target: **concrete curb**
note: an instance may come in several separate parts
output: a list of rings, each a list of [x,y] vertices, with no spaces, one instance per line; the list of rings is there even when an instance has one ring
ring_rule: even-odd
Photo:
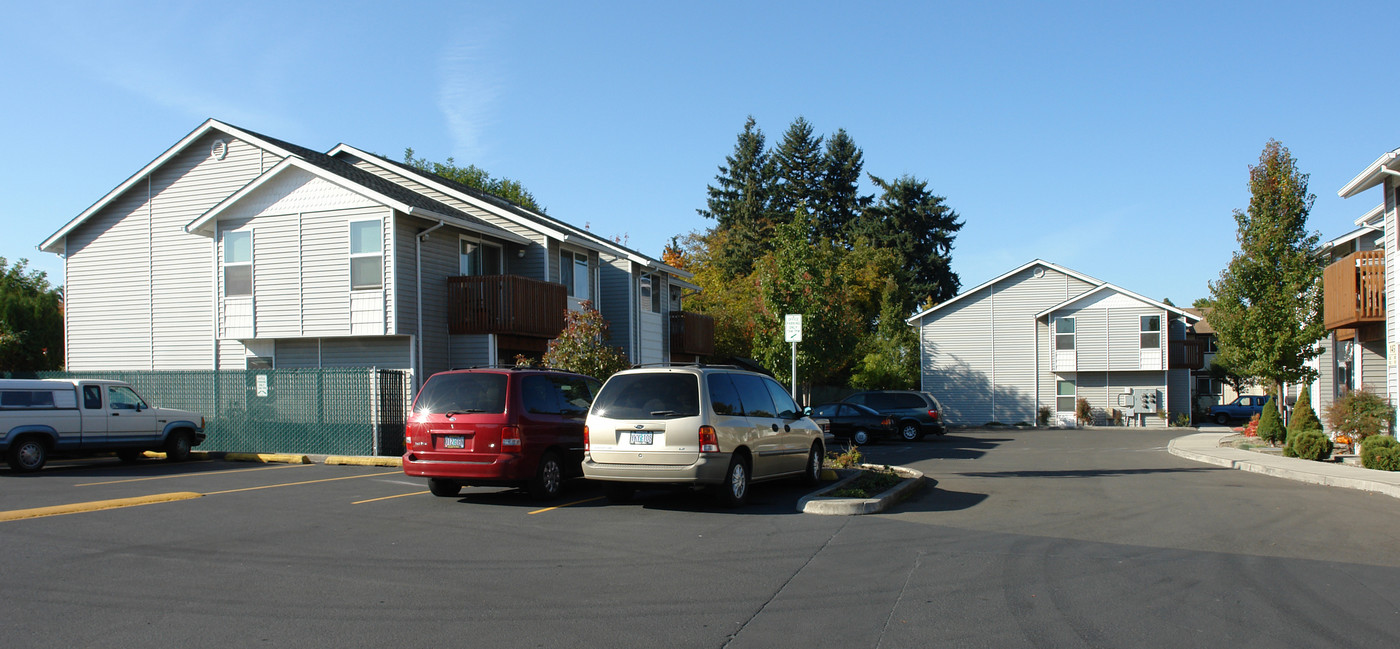
[[[801,498],[797,505],[797,512],[821,515],[860,515],[882,512],[906,498],[923,485],[925,477],[922,472],[902,466],[891,466],[890,468],[905,478],[893,487],[872,498],[843,498],[824,496],[841,488],[861,475],[859,470],[837,470],[837,474],[848,473],[845,477],[836,483]],[[884,465],[861,465],[870,468],[880,468]]]
[[[239,461],[244,462],[267,463],[309,464],[313,463],[308,455],[268,453],[223,453],[221,459],[228,461]]]
[[[1313,462],[1305,459],[1268,456],[1257,459],[1247,457],[1256,453],[1231,448],[1203,449],[1184,449],[1184,437],[1171,440],[1168,445],[1168,453],[1190,460],[1227,468],[1261,474],[1305,483],[1361,490],[1400,498],[1400,485],[1393,481],[1384,481],[1367,478],[1366,469]]]
[[[321,463],[328,465],[370,466],[389,467],[402,467],[402,457],[372,456],[327,456]]]

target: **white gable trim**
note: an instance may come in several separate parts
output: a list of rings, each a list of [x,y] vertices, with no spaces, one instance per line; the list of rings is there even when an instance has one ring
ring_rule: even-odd
[[[947,307],[965,298],[1034,266],[1041,265],[1097,286],[1105,284],[1103,281],[1055,264],[1039,259],[1035,259],[1022,265],[934,306],[907,319],[906,323],[912,325],[929,314]]]
[[[206,121],[132,176],[112,190],[40,244],[39,249],[46,252],[63,253],[60,243],[68,234],[129,189],[159,168],[172,158],[180,154],[191,144],[214,129],[285,157],[291,156],[290,152],[234,127],[211,118]]]
[[[1338,196],[1345,199],[1378,185],[1382,183],[1387,170],[1394,170],[1391,165],[1400,155],[1400,148],[1382,155],[1375,161],[1350,181],[1338,191]]]
[[[1098,294],[1110,291],[1133,299],[1155,308],[1185,316],[1189,324],[1200,320],[1200,317],[1173,306],[1162,303],[1110,284],[1105,283],[1093,289],[1049,308],[1037,314],[1036,319],[1043,318],[1056,311],[1070,309],[1074,304],[1091,299]]]
[[[186,232],[213,236],[213,229],[208,226],[224,212],[283,172],[293,168],[303,171],[329,183],[405,214],[445,222],[459,228],[474,231],[523,245],[531,242],[526,238],[490,225],[473,223],[451,216],[406,204],[394,198],[375,191],[295,156],[288,156],[272,168],[229,196],[184,227]]]

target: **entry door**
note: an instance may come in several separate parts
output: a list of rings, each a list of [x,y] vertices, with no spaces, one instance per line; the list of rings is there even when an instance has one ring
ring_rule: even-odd
[[[1064,427],[1073,427],[1077,424],[1075,415],[1076,395],[1076,387],[1074,379],[1059,379],[1057,383],[1056,406],[1056,415],[1057,425]]]

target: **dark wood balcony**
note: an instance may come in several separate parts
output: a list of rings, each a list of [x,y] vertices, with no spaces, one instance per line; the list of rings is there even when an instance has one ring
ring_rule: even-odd
[[[1327,330],[1358,328],[1369,323],[1383,323],[1385,319],[1385,276],[1383,251],[1374,250],[1353,253],[1327,266],[1323,274],[1324,306],[1324,325]]]
[[[514,275],[493,275],[489,276],[455,276],[447,278],[448,294],[449,333],[454,335],[473,334],[501,334],[533,338],[556,338],[563,329],[567,304],[566,290],[563,285]]]
[[[693,312],[675,311],[670,313],[670,334],[672,355],[702,356],[709,356],[714,354],[714,319],[710,316]]]
[[[1204,360],[1206,344],[1204,340],[1199,339],[1169,340],[1169,369],[1178,369],[1199,370],[1205,367]]]

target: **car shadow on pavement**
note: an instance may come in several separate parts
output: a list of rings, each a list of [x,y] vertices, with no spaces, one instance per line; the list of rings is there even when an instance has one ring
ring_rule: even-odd
[[[970,509],[984,502],[989,498],[988,494],[947,490],[937,487],[937,481],[927,478],[925,486],[908,499],[891,507],[888,513],[915,512],[943,512]]]
[[[954,475],[970,477],[999,478],[1075,478],[1164,474],[1193,473],[1227,470],[1221,467],[1206,466],[1204,467],[1187,467],[1124,469],[1091,469],[1004,471],[988,472],[958,472]]]

